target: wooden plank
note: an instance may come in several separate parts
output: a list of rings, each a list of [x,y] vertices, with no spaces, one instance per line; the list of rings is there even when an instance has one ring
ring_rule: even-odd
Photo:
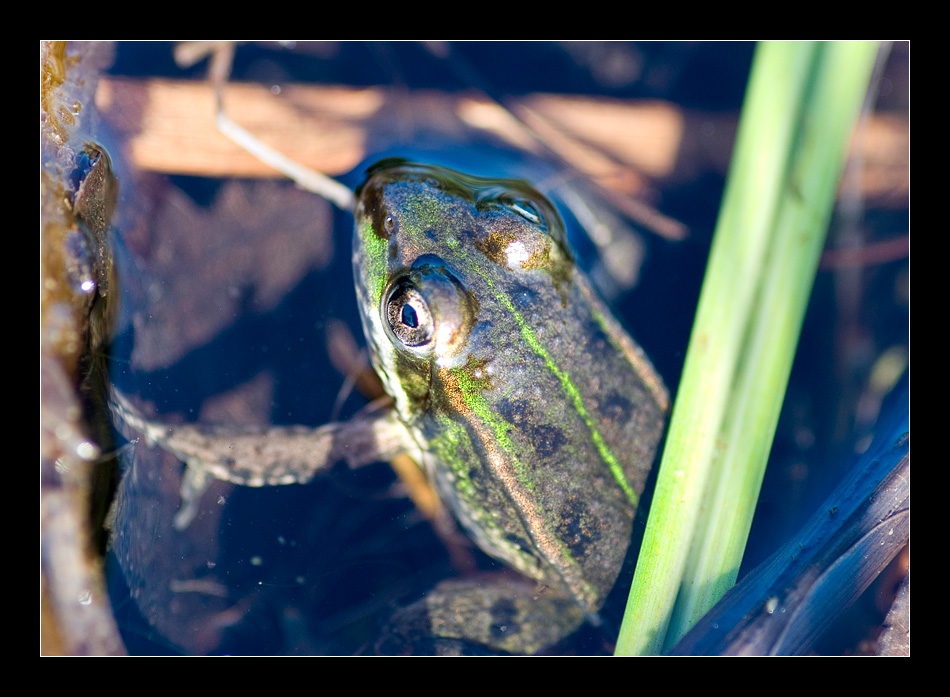
[[[226,88],[225,105],[231,118],[269,145],[289,155],[302,164],[335,177],[350,170],[373,153],[411,139],[414,133],[438,134],[462,142],[490,133],[513,147],[536,153],[551,152],[608,190],[627,197],[641,194],[656,180],[686,181],[705,171],[726,172],[735,129],[736,115],[690,112],[664,102],[635,102],[580,96],[533,94],[510,101],[511,113],[475,91],[457,93],[299,84],[286,85],[275,91],[261,85],[233,83]],[[125,155],[136,167],[160,172],[215,177],[274,177],[279,175],[221,135],[214,125],[213,95],[209,82],[115,78],[103,79],[96,94],[97,107],[125,145]],[[869,120],[864,137],[855,144],[864,160],[863,185],[865,196],[887,200],[906,198],[909,177],[908,126],[906,119],[878,114]]]

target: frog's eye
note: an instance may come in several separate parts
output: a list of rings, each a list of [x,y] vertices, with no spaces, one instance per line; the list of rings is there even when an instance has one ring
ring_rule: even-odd
[[[517,197],[509,195],[506,195],[499,198],[498,203],[503,207],[519,216],[531,224],[546,229],[547,223],[540,207],[528,198]]]
[[[513,211],[533,224],[538,225],[542,225],[544,221],[542,214],[532,202],[526,199],[513,199],[508,205]]]
[[[435,356],[443,358],[456,354],[465,342],[477,314],[477,303],[452,271],[437,256],[427,255],[419,258],[407,274],[394,282],[388,293],[384,293],[381,314],[383,321],[387,322],[393,342],[421,356]]]
[[[386,303],[386,315],[391,329],[396,338],[406,346],[414,348],[428,344],[431,340],[435,330],[435,322],[424,296],[406,279],[393,288]]]

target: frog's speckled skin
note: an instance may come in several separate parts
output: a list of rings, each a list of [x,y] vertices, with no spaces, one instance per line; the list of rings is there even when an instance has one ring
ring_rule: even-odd
[[[440,168],[386,160],[375,167],[358,194],[354,255],[356,284],[365,333],[371,345],[375,367],[395,400],[398,415],[415,439],[420,458],[441,495],[483,549],[548,587],[548,594],[573,598],[584,613],[596,613],[615,581],[628,547],[634,513],[663,427],[668,395],[648,360],[595,297],[585,276],[575,268],[557,212],[542,196],[522,182],[471,177]]]

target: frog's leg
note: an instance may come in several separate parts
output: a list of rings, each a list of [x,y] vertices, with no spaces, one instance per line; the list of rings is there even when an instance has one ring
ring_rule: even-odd
[[[440,655],[479,652],[479,647],[515,653],[534,653],[563,639],[580,626],[585,619],[583,611],[571,596],[508,572],[442,581],[418,601],[394,612],[375,649],[381,654],[430,653]]]
[[[315,428],[303,426],[285,426],[180,424],[174,425],[157,422],[144,417],[123,394],[113,388],[109,405],[118,428],[128,434],[129,428],[179,458],[188,466],[182,485],[182,508],[175,525],[180,529],[185,528],[193,517],[197,501],[213,478],[245,486],[268,486],[306,482],[338,461],[345,461],[353,468],[376,462],[385,462],[406,451],[405,444],[413,441],[388,405],[374,404],[348,421],[331,423]]]

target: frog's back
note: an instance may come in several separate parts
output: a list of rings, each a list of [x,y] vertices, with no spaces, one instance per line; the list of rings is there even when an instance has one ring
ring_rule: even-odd
[[[576,278],[568,304],[559,311],[560,319],[539,324],[530,295],[522,292],[512,305],[525,322],[509,344],[484,350],[485,374],[500,376],[475,394],[454,389],[452,378],[441,392],[445,397],[419,419],[420,429],[438,458],[457,465],[435,471],[444,495],[478,538],[490,531],[491,539],[480,541],[484,548],[506,551],[505,559],[533,578],[544,578],[545,571],[531,564],[551,565],[587,610],[596,610],[616,579],[628,545],[635,511],[653,460],[667,406],[665,391],[642,356],[621,337],[605,330],[601,304],[592,302],[585,278]],[[460,400],[473,406],[458,409]],[[489,521],[480,512],[491,511]]]

